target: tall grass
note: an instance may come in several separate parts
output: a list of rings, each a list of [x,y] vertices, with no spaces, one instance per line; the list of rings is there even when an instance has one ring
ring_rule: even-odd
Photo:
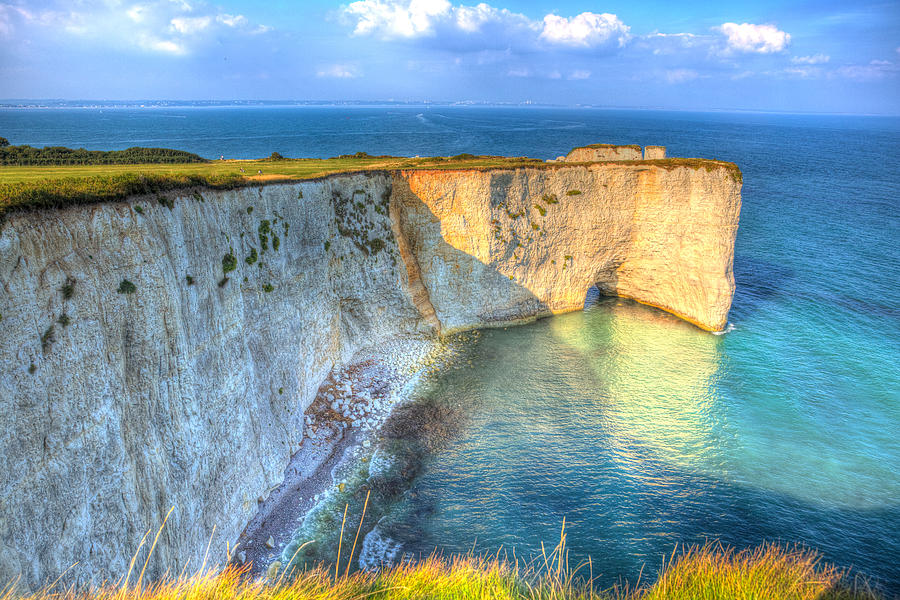
[[[852,584],[844,571],[822,563],[815,551],[771,545],[738,552],[714,543],[673,552],[654,583],[601,590],[595,584],[594,566],[590,560],[571,567],[564,522],[558,544],[548,553],[542,548],[541,556],[528,562],[500,557],[500,553],[490,556],[458,555],[445,558],[435,554],[421,561],[409,561],[375,572],[350,572],[349,563],[341,574],[340,563],[279,571],[271,569],[267,578],[251,578],[248,566],[205,569],[205,561],[199,572],[146,583],[143,579],[146,560],[137,580],[130,578],[137,567],[137,552],[127,575],[115,583],[84,588],[59,586],[56,582],[31,595],[17,594],[15,582],[0,590],[0,600],[384,600],[728,600],[878,600],[878,596],[864,584]],[[158,531],[150,553],[159,537]]]

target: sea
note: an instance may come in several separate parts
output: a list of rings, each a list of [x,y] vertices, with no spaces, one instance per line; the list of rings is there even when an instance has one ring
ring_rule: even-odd
[[[592,572],[602,584],[646,580],[678,547],[717,541],[741,550],[772,542],[818,549],[823,558],[880,587],[889,596],[900,595],[900,146],[900,117],[449,106],[247,107],[71,109],[0,109],[0,135],[17,144],[123,149],[132,146],[172,147],[212,158],[257,158],[276,152],[288,157],[325,157],[358,152],[411,156],[467,153],[554,158],[577,146],[595,142],[667,146],[669,156],[713,158],[737,163],[743,172],[743,202],[734,260],[736,290],[727,333],[714,336],[655,309],[620,300],[588,296],[584,310],[518,327],[487,330],[464,353],[465,369],[447,369],[423,392],[467,411],[452,441],[430,456],[403,502],[415,520],[402,544],[411,554],[481,551],[533,556],[556,543],[564,520],[572,563],[590,558]]]

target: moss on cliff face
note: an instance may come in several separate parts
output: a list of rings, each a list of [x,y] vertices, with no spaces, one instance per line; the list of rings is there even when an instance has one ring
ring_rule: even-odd
[[[332,198],[334,207],[335,219],[335,225],[340,235],[350,240],[357,249],[367,256],[375,256],[385,249],[386,245],[394,240],[389,221],[386,217],[388,213],[389,194],[384,194],[377,198],[371,198],[364,190],[356,190],[348,197],[341,193],[335,193]]]

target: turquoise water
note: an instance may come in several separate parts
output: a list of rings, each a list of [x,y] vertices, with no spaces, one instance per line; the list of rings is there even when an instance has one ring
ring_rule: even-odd
[[[797,541],[819,548],[828,559],[878,579],[890,592],[900,594],[900,294],[900,118],[539,109],[434,108],[271,108],[263,109],[48,110],[0,111],[0,134],[15,143],[120,148],[136,145],[171,146],[209,156],[256,157],[278,151],[287,156],[329,156],[361,150],[376,154],[455,154],[463,152],[554,157],[587,142],[663,144],[671,155],[719,158],[737,162],[744,172],[743,206],[735,256],[736,293],[730,319],[734,329],[724,336],[709,335],[651,308],[607,300],[587,310],[515,329],[487,331],[469,351],[475,368],[449,371],[433,384],[439,401],[463,405],[470,416],[451,444],[431,457],[408,497],[407,546],[416,551],[512,548],[525,555],[556,539],[564,516],[569,524],[573,557],[589,555],[608,581],[635,577],[644,563],[650,571],[676,543],[716,538],[743,548],[766,540]]]
[[[443,402],[461,406],[471,416],[456,439],[428,461],[423,474],[412,486],[404,513],[415,525],[392,526],[409,552],[427,553],[436,548],[457,552],[504,547],[520,556],[540,555],[540,542],[553,544],[565,517],[574,562],[590,556],[603,584],[649,574],[677,544],[720,540],[740,548],[767,541],[799,542],[819,548],[831,560],[878,577],[896,589],[895,561],[900,555],[900,488],[896,401],[883,385],[900,385],[895,366],[882,363],[888,377],[854,387],[845,377],[828,375],[819,365],[830,359],[854,371],[857,360],[840,360],[841,344],[830,350],[790,336],[757,336],[741,325],[725,336],[712,336],[657,310],[626,301],[605,300],[587,310],[516,328],[486,331],[463,359],[474,367],[445,372],[428,392]]]

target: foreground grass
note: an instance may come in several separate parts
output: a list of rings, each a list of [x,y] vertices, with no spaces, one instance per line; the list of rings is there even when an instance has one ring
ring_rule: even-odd
[[[249,578],[246,570],[234,567],[152,583],[127,581],[88,589],[50,587],[30,596],[17,595],[13,586],[0,591],[0,600],[197,600],[211,598],[222,600],[360,600],[365,599],[524,600],[873,600],[878,597],[865,587],[850,587],[842,571],[820,563],[815,552],[768,545],[751,551],[735,552],[711,545],[692,548],[674,557],[654,583],[633,589],[621,588],[598,590],[591,584],[592,566],[588,563],[573,569],[568,566],[564,544],[540,560],[538,566],[513,563],[497,558],[457,557],[446,559],[434,557],[415,563],[407,563],[376,573],[357,572],[351,575],[337,567],[319,567],[295,573],[273,573],[268,580]]]

